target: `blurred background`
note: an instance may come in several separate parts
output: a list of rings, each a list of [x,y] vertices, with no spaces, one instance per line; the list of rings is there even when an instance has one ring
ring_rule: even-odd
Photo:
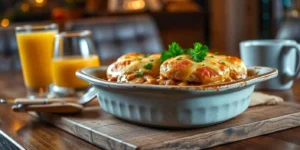
[[[217,51],[229,55],[239,56],[239,42],[244,40],[255,39],[272,39],[276,38],[300,40],[300,21],[299,17],[300,5],[300,0],[0,0],[0,70],[20,69],[19,59],[14,30],[15,26],[26,24],[38,24],[54,22],[59,24],[60,31],[66,31],[88,29],[92,31],[92,37],[101,60],[101,64],[109,64],[113,60],[125,53],[131,52],[156,53],[167,47],[167,45],[174,41],[178,42],[183,48],[191,47],[194,42],[198,41],[209,46],[211,51]]]

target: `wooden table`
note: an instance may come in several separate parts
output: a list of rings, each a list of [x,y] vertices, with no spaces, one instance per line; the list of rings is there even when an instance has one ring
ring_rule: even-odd
[[[46,149],[71,149],[75,150],[78,149],[82,150],[87,149],[100,149],[95,146],[88,143],[55,127],[46,123],[42,122],[35,118],[25,113],[16,113],[12,112],[10,107],[2,104],[0,104],[0,129],[15,140],[25,148],[33,150]],[[210,148],[214,150],[221,149],[274,149],[300,149],[300,127],[295,128],[266,135],[224,145]],[[0,98],[12,98],[25,96],[26,93],[22,77],[20,72],[8,72],[4,73],[0,73]],[[267,93],[277,95],[283,98],[287,101],[295,103],[300,103],[300,79],[294,83],[292,90],[278,91],[262,91]]]

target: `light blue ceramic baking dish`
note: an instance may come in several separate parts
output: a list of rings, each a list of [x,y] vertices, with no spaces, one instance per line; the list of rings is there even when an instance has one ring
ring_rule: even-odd
[[[98,92],[97,95],[101,106],[103,110],[119,118],[134,122],[148,125],[168,127],[183,128],[201,126],[205,126],[222,122],[230,119],[242,113],[248,108],[250,101],[250,97],[254,90],[255,84],[275,77],[279,74],[275,68],[261,67],[249,67],[248,70],[254,76],[241,80],[232,82],[208,85],[196,86],[171,86],[155,85],[133,84],[110,82],[100,78],[106,76],[106,67],[100,67],[98,68],[87,68],[76,72],[76,76],[88,82],[95,87]]]

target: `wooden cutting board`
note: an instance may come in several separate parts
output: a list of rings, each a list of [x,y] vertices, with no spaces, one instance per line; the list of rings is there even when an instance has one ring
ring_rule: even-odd
[[[102,148],[116,150],[122,149],[126,150],[131,149],[195,149],[206,148],[218,145],[245,139],[282,130],[298,126],[300,126],[300,105],[288,103],[282,103],[282,104],[271,106],[259,106],[250,108],[242,114],[235,118],[220,124],[208,127],[193,129],[180,129],[182,130],[152,128],[133,124],[120,120],[105,112],[97,105],[86,107],[81,114],[71,115],[43,114],[41,117],[50,123],[70,133],[98,146]]]

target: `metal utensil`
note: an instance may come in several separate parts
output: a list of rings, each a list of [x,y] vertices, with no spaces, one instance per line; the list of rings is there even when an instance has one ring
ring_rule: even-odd
[[[75,91],[74,89],[69,88],[65,88],[57,86],[54,85],[52,88],[52,90],[55,94],[56,95],[60,97],[64,97],[72,95],[74,95]]]
[[[13,105],[21,104],[28,105],[43,104],[47,104],[61,102],[61,103],[68,102],[78,103],[84,105],[86,104],[95,98],[97,93],[96,94],[96,90],[92,86],[86,93],[82,95],[79,99],[75,97],[71,97],[53,98],[36,98],[32,100],[33,99],[23,98],[16,98],[13,102],[7,101],[3,99],[0,99],[0,103],[3,103]]]
[[[88,89],[85,93],[81,95],[77,101],[80,104],[84,105],[86,104],[95,98],[97,93],[94,87],[92,87]],[[54,86],[53,89],[54,94],[59,97],[64,97],[72,95],[74,96],[75,95],[75,91],[72,89],[64,88],[56,86]]]
[[[4,104],[9,105],[20,107],[20,108],[24,106],[23,104],[16,104],[15,102],[7,101],[3,99],[0,99],[0,103]]]
[[[32,104],[30,104],[29,105],[28,100],[21,101],[20,99],[18,103],[4,100],[5,99],[0,99],[0,103],[11,105],[12,105],[12,110],[18,112],[31,111],[42,112],[61,113],[73,113],[80,112],[83,108],[83,106],[79,104],[62,101],[56,102],[47,103],[47,104],[41,102],[45,102],[43,101],[38,101]],[[32,101],[36,101],[34,100],[29,100]],[[25,103],[22,103],[23,102]]]
[[[0,103],[2,103],[14,105],[20,104],[29,105],[42,104],[59,103],[71,102],[75,103],[77,102],[77,98],[69,97],[71,98],[66,97],[68,98],[38,98],[31,100],[33,99],[23,98],[16,98],[13,102],[4,100],[5,99],[0,99]]]
[[[6,101],[7,100],[1,99],[0,98],[0,103],[10,105],[18,105],[14,102]]]
[[[89,87],[89,90],[79,98],[78,103],[82,104],[83,105],[84,105],[93,100],[97,95],[97,90],[96,92],[95,87],[91,87],[90,89]]]
[[[75,103],[77,102],[77,98],[71,97],[66,97],[62,98],[37,98],[33,99],[23,98],[16,98],[14,101],[14,103],[19,104],[31,105],[38,104],[44,104],[57,103],[61,103],[70,102]]]
[[[41,112],[58,113],[76,113],[82,111],[83,107],[82,105],[73,103],[52,103],[54,104],[50,104],[32,105],[13,105],[12,108],[13,111],[17,112],[32,111]]]

